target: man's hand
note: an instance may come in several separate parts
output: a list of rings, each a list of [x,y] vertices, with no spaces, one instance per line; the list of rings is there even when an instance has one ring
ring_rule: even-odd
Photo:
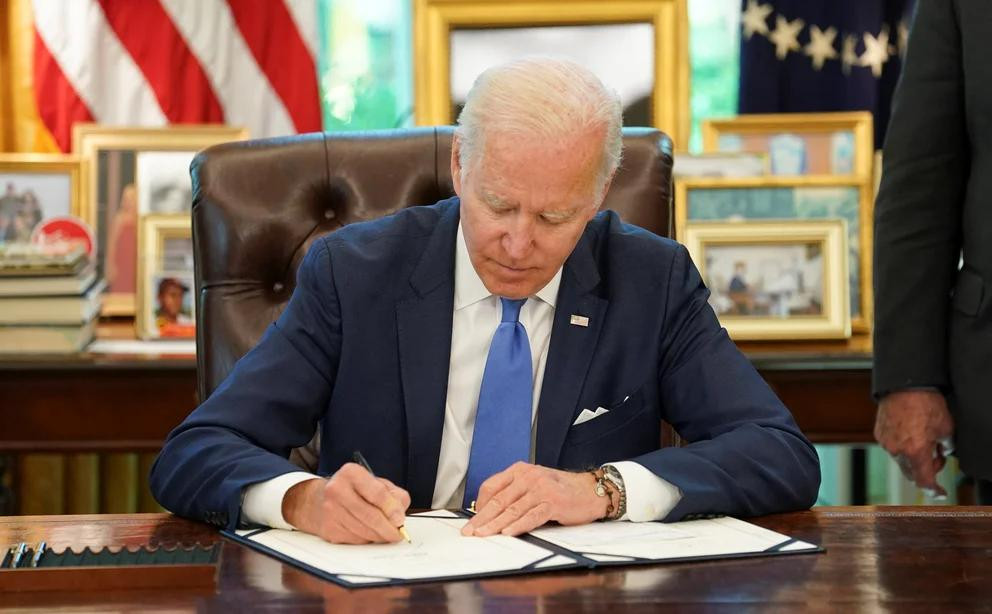
[[[610,500],[609,496],[600,497],[595,494],[596,479],[588,472],[579,473],[562,471],[528,463],[518,462],[502,472],[492,476],[481,485],[476,506],[477,513],[462,529],[462,535],[488,536],[500,533],[514,536],[530,531],[550,521],[556,521],[564,525],[576,525],[588,523],[605,517]]]
[[[940,495],[946,495],[944,489],[937,483],[936,476],[945,464],[944,455],[938,451],[938,442],[953,435],[953,422],[943,394],[933,391],[911,390],[891,393],[883,397],[879,405],[874,431],[875,438],[883,448],[896,458],[907,477],[913,480],[920,488],[929,489]]]
[[[283,498],[282,510],[285,520],[299,530],[316,535],[331,543],[354,544],[396,542],[403,538],[397,529],[404,524],[406,510],[410,504],[409,494],[386,479],[375,477],[358,464],[346,463],[331,478],[307,480],[292,487]]]

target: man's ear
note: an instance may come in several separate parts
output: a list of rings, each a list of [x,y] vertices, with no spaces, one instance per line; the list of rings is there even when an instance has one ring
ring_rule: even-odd
[[[461,175],[460,152],[461,145],[459,137],[456,134],[453,138],[452,145],[452,150],[450,162],[450,169],[454,190],[457,196],[461,197]]]

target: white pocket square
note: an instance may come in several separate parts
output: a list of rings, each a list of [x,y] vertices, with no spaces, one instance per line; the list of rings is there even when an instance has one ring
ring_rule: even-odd
[[[578,425],[603,415],[610,411],[603,407],[598,407],[594,412],[584,408],[573,423],[573,426]]]

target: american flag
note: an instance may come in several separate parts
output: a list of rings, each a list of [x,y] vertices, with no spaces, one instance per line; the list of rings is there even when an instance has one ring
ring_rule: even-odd
[[[221,123],[246,126],[254,138],[321,130],[321,118],[316,63],[318,45],[317,0],[32,0],[34,31],[33,84],[40,117],[62,151],[69,151],[73,122],[95,122],[110,125],[160,126],[175,123]]]
[[[744,113],[819,112],[828,111],[868,110],[874,112],[875,148],[881,148],[888,119],[891,100],[901,68],[901,59],[907,41],[910,18],[916,0],[742,0],[739,112]]]

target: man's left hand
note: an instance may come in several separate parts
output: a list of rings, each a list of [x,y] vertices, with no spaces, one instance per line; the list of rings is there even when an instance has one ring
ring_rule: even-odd
[[[609,496],[598,497],[595,492],[596,480],[590,472],[567,472],[519,461],[504,471],[492,476],[481,485],[476,503],[477,514],[462,528],[462,534],[468,536],[487,536],[499,533],[514,536],[528,532],[552,520],[564,525],[585,524],[605,517],[610,500]]]

